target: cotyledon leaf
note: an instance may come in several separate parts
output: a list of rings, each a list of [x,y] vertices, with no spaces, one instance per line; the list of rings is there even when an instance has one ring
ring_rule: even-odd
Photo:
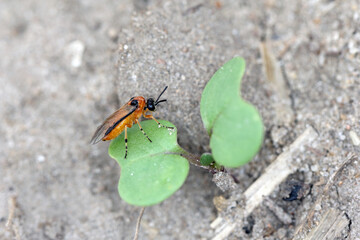
[[[177,136],[176,127],[172,130],[164,128],[159,128],[156,122],[151,120],[141,122],[142,127],[153,142],[149,142],[148,140],[139,129],[136,124],[128,130],[128,154],[126,159],[124,159],[125,149],[124,133],[120,134],[117,138],[110,143],[109,150],[109,155],[119,163],[121,168],[121,173],[118,188],[120,196],[127,202],[133,205],[142,206],[149,206],[161,202],[170,196],[183,185],[189,170],[189,164],[187,160],[180,155],[185,152],[177,143]],[[166,126],[175,127],[171,122],[159,121]]]
[[[200,105],[201,115],[204,125],[210,137],[210,147],[216,163],[228,167],[238,167],[250,161],[256,154],[262,144],[264,127],[260,115],[254,106],[247,102],[241,99],[240,88],[242,79],[245,69],[245,60],[239,57],[235,57],[223,65],[213,76],[207,84],[203,92]]]
[[[240,94],[240,88],[241,80],[245,70],[245,63],[244,59],[239,57],[235,57],[226,63],[215,73],[207,84],[202,94],[200,105],[200,111],[203,122],[206,129],[209,135],[211,135],[211,130],[213,126],[216,119],[227,105],[227,104],[235,98],[239,98]]]
[[[263,134],[264,130],[261,118],[256,108],[252,105],[240,99],[232,101],[222,112],[216,120],[213,128],[213,132],[210,141],[210,148],[211,146],[213,156],[217,163],[226,167],[238,167],[250,161],[256,154],[260,148],[263,140]]]

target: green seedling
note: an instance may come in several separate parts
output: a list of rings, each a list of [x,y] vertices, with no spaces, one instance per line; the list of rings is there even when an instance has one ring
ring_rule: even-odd
[[[217,171],[227,167],[237,167],[247,163],[256,155],[262,143],[264,128],[260,115],[255,107],[241,98],[240,91],[241,82],[245,69],[245,61],[241,58],[235,57],[219,69],[210,80],[203,91],[200,106],[200,112],[205,127],[210,137],[210,143],[211,153],[205,153],[200,157],[188,153],[177,144],[177,130],[174,125],[169,122],[161,120],[160,123],[169,128],[159,128],[155,121],[141,121],[142,128],[151,139],[150,143],[136,124],[127,130],[129,142],[127,142],[128,154],[124,156],[126,143],[124,132],[111,142],[109,149],[109,155],[117,161],[121,168],[121,173],[118,188],[120,196],[128,203],[139,206],[147,206],[159,203],[167,198],[180,188],[185,181],[189,170],[189,162],[212,171]]]
[[[245,69],[245,61],[241,58],[235,57],[219,69],[213,76],[206,86],[203,92],[200,105],[200,111],[204,125],[210,137],[210,146],[215,162],[226,167],[237,167],[247,163],[256,155],[262,143],[264,130],[261,118],[256,108],[252,105],[241,98],[240,93],[240,88],[241,82]]]

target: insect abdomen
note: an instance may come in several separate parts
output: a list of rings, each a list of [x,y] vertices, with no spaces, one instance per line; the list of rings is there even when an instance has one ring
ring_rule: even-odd
[[[121,122],[109,133],[105,136],[104,136],[102,140],[104,140],[102,141],[111,140],[115,138],[123,132],[125,128],[125,126],[128,126],[130,128],[133,124],[133,123],[132,119],[128,118],[126,119],[125,119]]]

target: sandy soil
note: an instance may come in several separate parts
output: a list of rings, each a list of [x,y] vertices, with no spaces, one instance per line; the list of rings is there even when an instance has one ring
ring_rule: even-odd
[[[241,168],[228,170],[238,181],[234,189],[223,192],[212,181],[212,174],[192,166],[188,179],[181,189],[161,204],[146,208],[138,239],[211,239],[219,233],[209,225],[219,216],[234,222],[237,226],[225,239],[281,239],[302,238],[317,225],[328,210],[334,210],[345,217],[346,225],[337,236],[331,235],[330,239],[360,239],[360,170],[359,166],[360,72],[360,2],[355,0],[343,1],[297,1],[291,4],[287,1],[174,1],[108,0],[66,1],[0,0],[0,134],[0,239],[132,239],[140,208],[128,205],[118,197],[117,188],[120,170],[116,162],[107,155],[107,142],[93,146],[88,143],[97,125],[108,115],[135,95],[154,96],[166,85],[170,85],[166,95],[168,103],[155,114],[160,118],[170,120],[179,128],[179,144],[196,155],[209,150],[208,139],[200,118],[199,105],[202,89],[215,71],[234,56],[242,56],[248,63],[241,91],[243,97],[258,107],[266,127],[265,139],[262,149],[252,162]],[[264,203],[257,207],[245,220],[233,209],[243,209],[242,193],[262,175],[266,169],[310,125],[319,135],[312,143],[305,145],[292,161],[298,165],[294,172],[270,194],[269,198],[274,207]],[[308,188],[301,199],[289,202],[283,200],[294,182]],[[274,78],[270,77],[267,59],[264,55],[264,45],[278,68]],[[214,199],[225,199],[225,208],[213,203]],[[290,222],[278,215],[279,211],[290,218]]]

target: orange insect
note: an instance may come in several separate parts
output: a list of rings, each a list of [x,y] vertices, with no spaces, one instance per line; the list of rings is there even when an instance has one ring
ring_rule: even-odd
[[[143,96],[132,97],[128,102],[115,112],[112,114],[98,127],[91,140],[90,143],[95,144],[102,140],[104,141],[113,139],[120,135],[125,129],[125,159],[127,156],[127,148],[128,150],[127,141],[127,128],[131,128],[134,123],[137,123],[140,129],[146,138],[151,142],[152,142],[143,129],[140,124],[139,119],[142,115],[146,118],[150,118],[156,121],[159,127],[164,127],[169,129],[173,129],[172,127],[168,127],[163,125],[150,114],[155,111],[155,108],[159,103],[167,101],[167,99],[159,100],[162,95],[168,87],[167,85],[156,100],[155,102],[153,98],[149,98],[146,100]]]

